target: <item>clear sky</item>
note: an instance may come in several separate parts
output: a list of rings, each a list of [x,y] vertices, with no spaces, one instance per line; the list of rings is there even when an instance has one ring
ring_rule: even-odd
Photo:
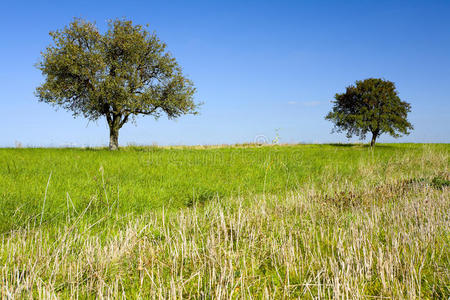
[[[371,77],[381,77],[395,82],[401,98],[412,105],[410,120],[416,128],[411,135],[397,139],[382,135],[381,142],[450,142],[450,1],[172,1],[0,1],[0,82],[1,86],[0,103],[0,146],[14,146],[17,140],[25,146],[107,145],[109,139],[105,119],[91,124],[82,118],[73,119],[71,114],[62,110],[56,111],[49,105],[37,101],[33,91],[44,79],[35,67],[42,50],[51,42],[47,32],[64,27],[76,16],[96,22],[101,30],[106,29],[106,19],[126,17],[137,23],[148,24],[161,38],[197,87],[196,100],[204,102],[199,116],[184,116],[175,121],[162,118],[156,121],[150,117],[139,118],[136,125],[126,124],[120,132],[119,142],[122,146],[129,143],[166,145],[187,144],[213,144],[251,142],[259,135],[265,135],[271,141],[278,131],[281,142],[347,142],[345,135],[331,134],[332,124],[324,119],[335,93],[341,92],[356,80]]]

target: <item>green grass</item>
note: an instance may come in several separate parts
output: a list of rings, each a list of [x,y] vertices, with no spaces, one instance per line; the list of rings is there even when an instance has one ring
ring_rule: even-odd
[[[324,145],[197,147],[126,147],[115,153],[104,149],[0,149],[0,231],[3,235],[0,262],[3,266],[2,295],[80,297],[123,295],[160,298],[175,297],[248,297],[252,295],[279,295],[283,297],[344,297],[346,292],[353,290],[356,296],[368,295],[413,298],[417,296],[428,298],[449,296],[448,209],[449,164],[450,144],[382,144],[373,149],[360,145]]]
[[[159,209],[175,210],[199,202],[204,202],[217,197],[243,196],[262,193],[281,195],[304,186],[316,185],[319,189],[330,178],[357,183],[363,179],[358,176],[361,163],[372,162],[380,166],[381,178],[383,169],[393,168],[395,163],[407,154],[410,161],[407,173],[397,169],[398,176],[409,176],[418,168],[429,173],[434,170],[423,170],[419,160],[425,147],[431,147],[429,151],[439,151],[450,152],[448,145],[403,145],[380,145],[375,152],[364,146],[309,145],[277,147],[249,147],[245,148],[231,147],[206,149],[180,148],[168,149],[153,147],[147,148],[129,147],[117,152],[111,152],[105,149],[0,149],[0,204],[2,208],[0,215],[0,233],[20,227],[36,220],[49,224],[65,221],[68,213],[75,213],[83,209],[92,201],[88,215],[96,217],[112,207],[121,214],[132,213],[138,214]],[[73,203],[75,209],[67,209],[67,201]]]

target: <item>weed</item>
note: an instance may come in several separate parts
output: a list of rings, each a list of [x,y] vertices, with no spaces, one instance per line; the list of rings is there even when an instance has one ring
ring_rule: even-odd
[[[441,189],[441,190],[445,188],[450,186],[450,180],[444,178],[439,176],[437,176],[433,178],[431,182],[432,186],[437,189]]]

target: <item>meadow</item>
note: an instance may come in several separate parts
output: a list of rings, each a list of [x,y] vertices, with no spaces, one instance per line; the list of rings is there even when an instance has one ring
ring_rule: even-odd
[[[449,169],[450,144],[381,144],[374,148],[361,145],[326,145],[157,147],[126,147],[114,152],[99,148],[73,149],[48,149],[42,148],[0,149],[0,233],[2,237],[0,248],[1,298],[201,298],[374,298],[450,298]]]

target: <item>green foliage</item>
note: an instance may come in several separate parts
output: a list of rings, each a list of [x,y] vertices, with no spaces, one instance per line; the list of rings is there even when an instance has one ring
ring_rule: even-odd
[[[151,115],[157,118],[165,113],[171,119],[187,113],[196,113],[197,104],[193,100],[195,89],[192,82],[183,75],[179,65],[166,49],[166,44],[160,41],[156,35],[140,25],[133,25],[131,21],[117,19],[109,22],[109,28],[104,34],[100,33],[94,24],[80,19],[76,19],[62,30],[49,33],[55,42],[42,53],[42,59],[38,66],[45,78],[45,82],[35,90],[41,101],[69,110],[76,116],[81,115],[90,120],[96,120],[104,116],[109,124],[112,142],[118,142],[118,131],[125,123],[139,115]]]
[[[410,104],[401,100],[393,82],[388,81],[381,79],[370,78],[362,81],[356,81],[356,85],[352,85],[346,88],[346,92],[341,94],[336,94],[334,104],[332,111],[328,113],[325,119],[333,122],[335,126],[333,131],[342,132],[346,132],[348,139],[354,135],[360,137],[360,139],[365,139],[367,133],[372,133],[372,145],[374,145],[377,137],[384,133],[386,133],[396,138],[403,134],[408,134],[413,127],[407,120],[407,115],[411,110]]]

